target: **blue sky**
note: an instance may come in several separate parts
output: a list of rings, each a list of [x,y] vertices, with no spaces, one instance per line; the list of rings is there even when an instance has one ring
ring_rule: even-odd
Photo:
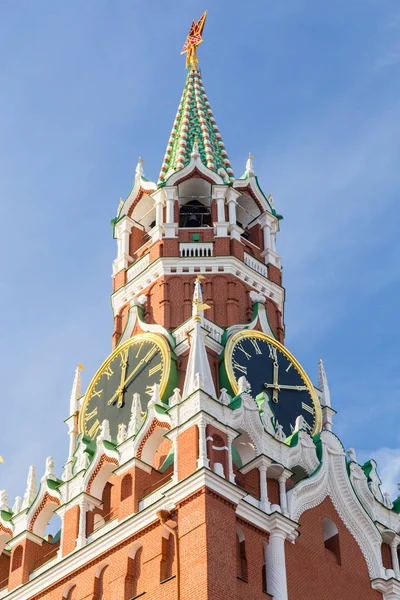
[[[204,2],[197,0],[174,1],[94,0],[59,2],[52,0],[2,0],[0,8],[0,110],[1,310],[0,351],[3,379],[1,399],[2,417],[0,488],[8,488],[11,505],[16,494],[23,495],[29,464],[35,464],[41,477],[46,456],[54,455],[59,476],[69,448],[65,420],[75,366],[82,361],[85,386],[111,348],[112,318],[110,304],[111,264],[116,252],[110,224],[120,200],[129,193],[138,156],[144,157],[146,177],[156,180],[185,79],[184,58],[179,55],[191,21],[210,9],[199,57],[204,83],[236,175],[241,176],[249,150],[256,157],[255,168],[264,191],[274,195],[276,207],[284,216],[277,244],[282,256],[286,291],[286,342],[315,382],[318,357],[325,361],[336,416],[334,429],[347,447],[355,447],[360,459],[376,456],[388,490],[394,496],[400,475],[400,437],[397,418],[400,395],[400,369],[398,308],[400,292],[399,230],[400,154],[400,8],[396,0],[337,0],[333,4],[312,0],[248,0],[245,8],[240,0]]]

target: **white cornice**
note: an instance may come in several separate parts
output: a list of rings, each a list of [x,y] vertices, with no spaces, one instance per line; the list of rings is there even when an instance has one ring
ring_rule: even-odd
[[[223,273],[233,275],[254,289],[264,294],[276,302],[279,308],[283,311],[284,295],[284,289],[277,284],[267,279],[233,256],[210,257],[196,258],[162,257],[153,262],[140,274],[114,293],[111,298],[114,314],[118,313],[122,306],[136,295],[140,295],[146,288],[160,278],[166,275],[187,274],[216,274],[220,275]]]

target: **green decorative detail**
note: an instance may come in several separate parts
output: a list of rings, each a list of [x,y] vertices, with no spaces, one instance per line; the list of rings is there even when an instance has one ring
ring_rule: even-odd
[[[64,481],[56,479],[58,480],[47,479],[46,482],[48,488],[55,490],[59,489],[58,488],[63,482]]]
[[[400,498],[398,498],[393,502],[393,506],[392,510],[396,513],[400,513]]]
[[[199,233],[196,233],[192,234],[192,241],[197,242],[201,241],[200,240],[200,235]]]
[[[106,449],[114,451],[116,449],[117,443],[112,442],[105,440],[101,441]]]
[[[293,447],[297,445],[298,441],[298,431],[296,431],[294,432],[284,440],[284,444],[285,444],[290,447]]]
[[[4,511],[0,511],[0,517],[4,522],[8,522],[11,521],[13,514],[12,512]]]
[[[174,451],[172,447],[171,449],[164,461],[159,470],[162,474],[163,473],[173,464],[174,460]]]
[[[183,168],[189,163],[195,142],[197,142],[202,163],[208,168],[216,172],[221,168],[225,169],[230,180],[234,180],[234,176],[226,150],[217,126],[206,94],[203,85],[200,71],[194,68],[189,68],[187,74],[185,85],[166,151],[158,183],[159,187],[164,185],[167,178],[173,173]]]
[[[235,410],[241,407],[242,403],[242,401],[241,394],[238,394],[238,395],[234,397],[230,404],[227,406],[233,410]]]

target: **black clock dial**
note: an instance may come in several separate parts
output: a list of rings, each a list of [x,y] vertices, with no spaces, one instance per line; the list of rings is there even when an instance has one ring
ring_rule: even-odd
[[[311,433],[315,433],[320,427],[320,410],[313,387],[303,369],[290,353],[279,343],[265,335],[257,332],[253,335],[241,333],[233,337],[226,359],[230,363],[227,370],[233,380],[234,391],[237,392],[239,378],[244,376],[251,386],[251,392],[254,398],[263,392],[267,393],[269,406],[274,416],[273,423],[276,429],[279,422],[286,436],[290,436],[295,427],[295,423],[298,416],[303,415],[306,429]]]
[[[145,410],[151,395],[154,384],[160,385],[161,392],[169,364],[168,357],[163,344],[158,341],[158,336],[152,335],[143,335],[134,337],[112,353],[99,370],[92,381],[85,396],[80,418],[80,431],[93,439],[97,436],[101,423],[106,418],[110,424],[110,432],[113,440],[117,439],[118,427],[123,422],[127,427],[130,419],[133,393],[139,393],[143,410]]]

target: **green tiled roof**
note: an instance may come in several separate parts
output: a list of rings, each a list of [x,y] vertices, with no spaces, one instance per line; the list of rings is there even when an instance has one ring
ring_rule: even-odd
[[[223,142],[217,126],[206,94],[203,85],[200,71],[190,66],[188,70],[185,85],[166,151],[158,183],[161,186],[172,173],[183,168],[189,163],[194,143],[198,142],[198,149],[203,164],[210,169],[217,172],[221,167],[225,169],[230,179],[234,179],[232,168]]]

